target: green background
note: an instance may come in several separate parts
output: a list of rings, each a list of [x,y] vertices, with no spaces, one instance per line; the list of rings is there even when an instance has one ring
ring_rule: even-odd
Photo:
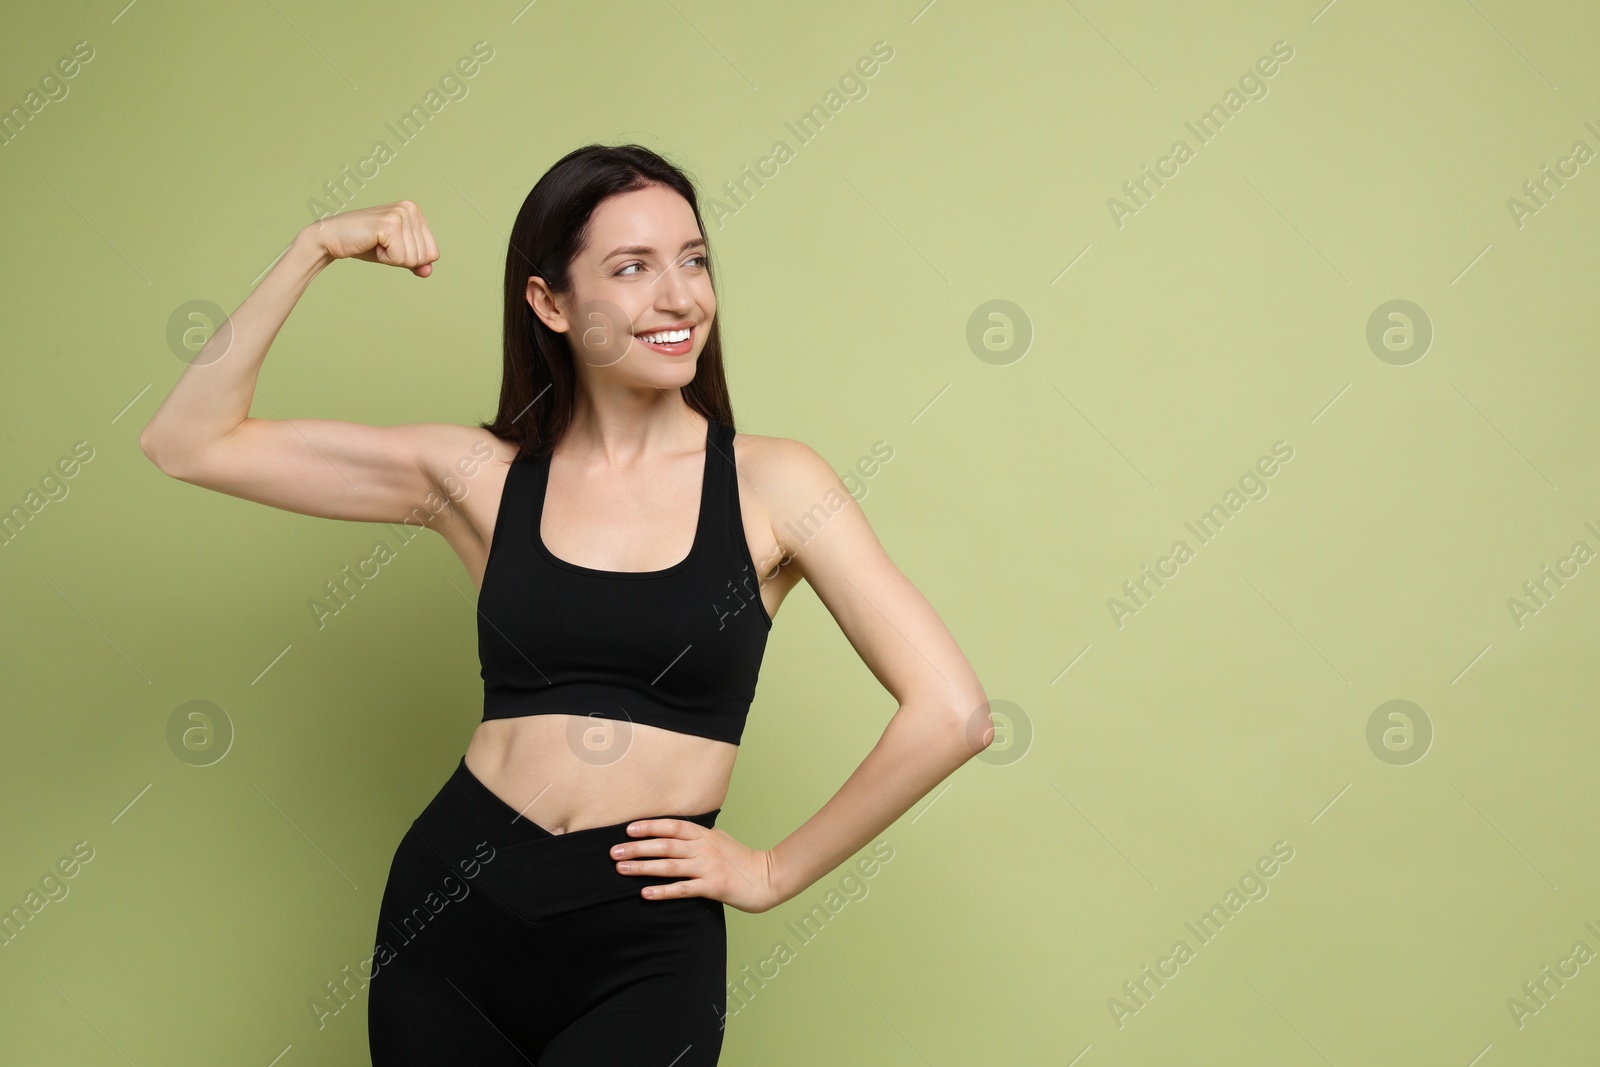
[[[364,1064],[366,1002],[360,995],[319,1029],[309,1002],[370,953],[383,881],[399,837],[456,764],[482,712],[469,577],[440,538],[420,537],[320,631],[306,603],[387,531],[274,510],[167,479],[138,451],[137,435],[184,366],[167,330],[191,300],[235,308],[310,214],[324,182],[386,140],[396,152],[355,202],[421,204],[442,250],[433,278],[341,262],[317,277],[273,345],[252,414],[393,423],[485,419],[498,396],[504,237],[531,184],[572,147],[638,140],[686,167],[708,199],[786,140],[788,162],[710,232],[738,428],[807,442],[844,473],[881,440],[894,449],[861,500],[884,546],[950,625],[1001,714],[1004,738],[882,834],[894,859],[856,884],[841,869],[762,916],[729,911],[730,977],[787,941],[795,956],[729,1021],[723,1064],[1580,1064],[1600,1056],[1600,959],[1591,959],[1519,1027],[1507,1002],[1582,942],[1600,952],[1600,866],[1595,846],[1600,563],[1588,562],[1520,626],[1508,602],[1579,543],[1600,550],[1595,292],[1600,163],[1587,163],[1519,224],[1508,203],[1582,143],[1600,150],[1595,9],[1572,3],[1267,4],[667,3],[121,5],[10,8],[2,20],[0,105],[18,104],[80,39],[96,54],[0,153],[7,235],[0,507],[19,505],[78,440],[95,454],[0,552],[5,660],[0,907],[18,903],[78,840],[95,856],[0,954],[0,1060],[8,1064]],[[814,595],[799,588],[780,611],[721,829],[768,848],[815,812],[871,748],[894,708]],[[226,756],[204,768],[180,760],[167,724],[192,699],[220,706],[233,734]],[[408,145],[386,129],[481,39],[495,55]],[[1207,144],[1187,129],[1282,40],[1294,53]],[[1187,930],[1280,842],[1294,853],[1208,944]],[[1194,155],[1120,226],[1107,203],[1182,138]],[[1108,603],[1182,538],[1194,555],[1120,625]],[[1181,939],[1194,954],[1141,1008],[1122,989]],[[1241,481],[1263,487],[1205,544],[1186,528]],[[856,897],[804,944],[789,927],[833,890]],[[1369,345],[1372,319],[1433,332],[1428,349]],[[1369,741],[1369,722],[1392,699],[1415,705],[1389,744]],[[837,112],[804,144],[786,126],[834,92]],[[854,84],[846,75],[881,39],[894,57]],[[1244,476],[1281,440],[1294,454],[1257,484]],[[970,340],[991,325],[1011,331],[999,352]]]

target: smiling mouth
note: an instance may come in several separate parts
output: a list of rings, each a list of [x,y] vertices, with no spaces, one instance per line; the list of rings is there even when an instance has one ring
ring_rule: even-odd
[[[699,327],[695,325],[685,329],[651,331],[645,334],[634,334],[634,339],[648,349],[670,355],[686,355],[692,348],[695,337],[695,332]],[[681,340],[667,342],[646,340],[646,337],[664,337],[687,332]]]

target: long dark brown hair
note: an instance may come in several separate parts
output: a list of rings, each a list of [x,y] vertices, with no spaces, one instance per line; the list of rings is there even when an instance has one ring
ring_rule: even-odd
[[[635,143],[615,146],[592,144],[570,151],[539,179],[522,204],[509,239],[504,283],[503,376],[498,411],[493,421],[478,426],[519,446],[518,459],[547,455],[571,425],[576,379],[568,336],[550,329],[534,313],[526,298],[528,277],[539,276],[558,295],[571,293],[571,263],[588,239],[592,214],[606,198],[658,184],[676,191],[691,205],[702,238],[707,236],[693,183],[679,168],[651,150]],[[722,357],[718,316],[714,317],[698,360],[694,379],[680,390],[685,403],[707,418],[734,426]],[[715,293],[715,279],[708,238],[706,265]]]

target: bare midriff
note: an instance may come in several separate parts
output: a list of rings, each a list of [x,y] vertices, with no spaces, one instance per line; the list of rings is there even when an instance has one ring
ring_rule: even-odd
[[[712,811],[723,806],[739,747],[726,742],[637,723],[595,719],[587,715],[547,714],[485,720],[478,725],[464,755],[466,766],[481,783],[525,818],[555,835],[645,817],[675,817]]]

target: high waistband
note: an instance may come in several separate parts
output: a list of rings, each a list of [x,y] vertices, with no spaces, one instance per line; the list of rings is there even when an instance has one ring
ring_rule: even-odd
[[[656,818],[685,820],[711,829],[721,808],[694,814],[657,814],[556,834],[522,816],[473,775],[462,757],[453,773],[411,826],[447,865],[473,854],[482,862],[475,883],[500,903],[533,925],[581,907],[631,898],[647,907],[664,902],[645,900],[639,893],[646,886],[682,881],[682,876],[625,875],[617,871],[609,850],[615,844],[636,839],[625,830],[632,822]]]

